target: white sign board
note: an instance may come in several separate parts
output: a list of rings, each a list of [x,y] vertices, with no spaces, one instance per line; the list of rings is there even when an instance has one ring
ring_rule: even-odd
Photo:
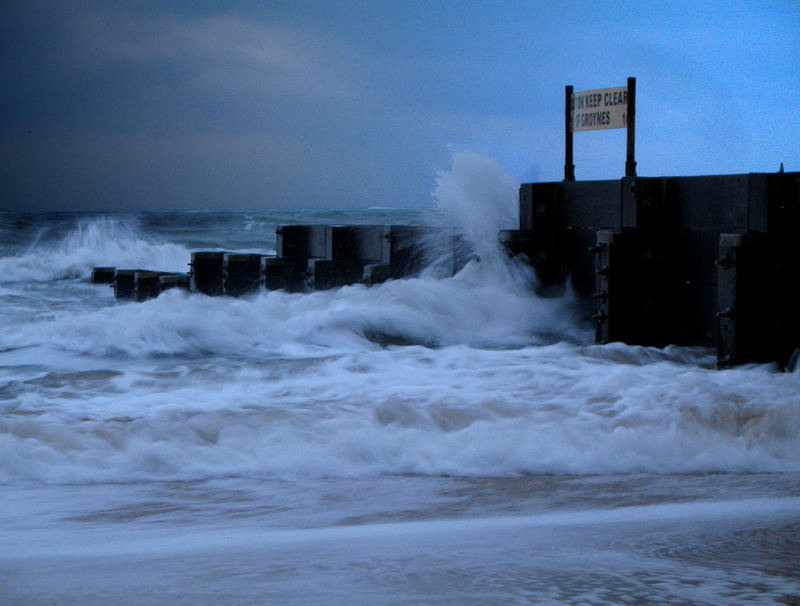
[[[573,132],[602,129],[627,128],[627,114],[628,92],[627,86],[613,88],[597,89],[574,93],[572,97],[572,112],[571,123]]]

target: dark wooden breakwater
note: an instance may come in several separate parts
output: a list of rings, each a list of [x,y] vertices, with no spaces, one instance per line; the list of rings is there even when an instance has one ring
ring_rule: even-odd
[[[604,181],[571,181],[523,184],[520,189],[519,207],[520,229],[500,232],[500,239],[511,254],[524,254],[538,273],[540,294],[550,296],[563,292],[568,281],[584,302],[585,313],[595,322],[597,343],[620,341],[630,344],[661,346],[672,344],[717,347],[719,365],[723,367],[741,363],[777,361],[786,366],[800,342],[800,239],[800,172],[714,176],[645,178],[633,177]]]
[[[800,255],[797,248],[800,225],[800,172],[694,177],[625,177],[619,180],[528,183],[519,188],[519,229],[501,231],[498,238],[510,255],[526,259],[535,270],[540,296],[559,296],[570,286],[577,294],[587,320],[595,322],[597,343],[617,341],[645,346],[690,345],[716,347],[720,368],[748,362],[776,362],[794,367],[800,342]],[[204,294],[238,296],[263,288],[299,292],[332,288],[357,283],[372,284],[413,275],[436,259],[447,276],[459,270],[474,253],[461,238],[447,230],[409,226],[381,226],[284,225],[276,230],[276,256],[205,250],[192,253],[189,273],[179,274],[139,269],[95,268],[91,281],[112,283],[116,297],[145,300],[173,287]]]
[[[328,289],[358,283],[373,284],[414,275],[434,263],[444,275],[454,275],[473,254],[465,241],[450,230],[415,226],[358,225],[285,225],[276,229],[276,255],[214,251],[192,252],[189,272],[185,274],[139,269],[94,267],[91,282],[112,284],[116,297],[141,301],[155,297],[165,290],[176,287],[211,296],[241,296],[261,288],[299,292]]]

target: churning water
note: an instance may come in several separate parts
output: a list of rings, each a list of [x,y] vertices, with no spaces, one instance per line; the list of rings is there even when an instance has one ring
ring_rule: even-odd
[[[362,604],[617,603],[799,603],[800,592],[800,375],[761,365],[716,372],[713,352],[697,349],[596,346],[571,296],[544,300],[533,295],[530,271],[501,257],[495,231],[516,226],[516,188],[491,161],[462,153],[438,180],[436,210],[290,211],[0,214],[0,602],[25,604],[160,603]],[[87,283],[93,265],[185,271],[193,249],[274,252],[276,226],[288,223],[453,224],[471,240],[480,256],[454,277],[441,277],[434,268],[412,279],[305,294],[263,291],[237,300],[170,291],[144,304],[115,300],[110,288]]]

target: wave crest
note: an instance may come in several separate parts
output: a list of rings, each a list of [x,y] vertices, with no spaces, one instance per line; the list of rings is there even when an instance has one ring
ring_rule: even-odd
[[[24,252],[8,257],[0,258],[0,283],[37,282],[86,278],[94,266],[109,266],[131,268],[143,268],[167,271],[186,271],[189,254],[188,250],[179,245],[161,242],[142,236],[129,221],[104,217],[85,222],[79,222],[70,232],[52,241],[42,241],[41,234],[34,239]]]

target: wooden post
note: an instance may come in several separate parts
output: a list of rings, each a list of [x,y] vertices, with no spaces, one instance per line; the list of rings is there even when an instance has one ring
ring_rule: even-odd
[[[565,87],[565,154],[564,181],[574,181],[573,144],[572,119],[572,106],[573,86],[570,85]]]
[[[627,154],[625,172],[626,177],[636,177],[635,147],[635,117],[636,77],[629,77],[627,81]]]

